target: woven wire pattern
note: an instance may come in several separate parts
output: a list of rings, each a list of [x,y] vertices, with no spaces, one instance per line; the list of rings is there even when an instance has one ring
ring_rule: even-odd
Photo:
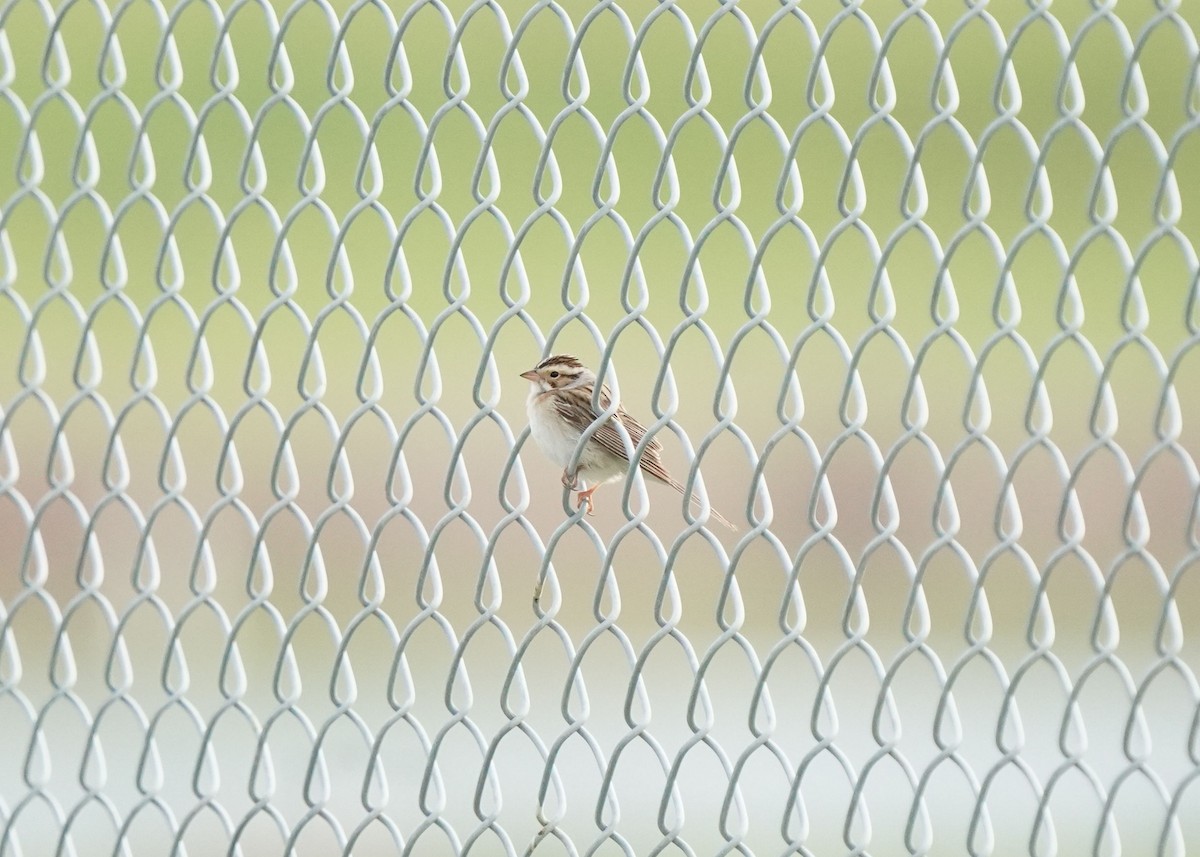
[[[466,3],[64,2],[5,0],[0,7],[0,343],[0,854],[1200,854],[1200,613],[1200,262],[1200,64],[1196,11],[1177,3]],[[591,363],[663,442],[671,469],[741,527],[729,534],[641,479],[600,491],[596,517],[583,516],[528,438],[521,371],[560,350]]]

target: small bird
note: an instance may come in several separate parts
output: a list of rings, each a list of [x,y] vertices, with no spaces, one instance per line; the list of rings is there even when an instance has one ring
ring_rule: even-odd
[[[544,454],[563,468],[562,485],[578,492],[580,504],[586,503],[589,515],[594,513],[592,495],[601,484],[620,479],[627,472],[629,459],[624,441],[614,421],[619,419],[634,449],[641,442],[647,430],[618,404],[614,418],[598,427],[581,453],[577,469],[569,473],[568,467],[582,434],[598,417],[591,404],[598,377],[573,355],[555,355],[547,358],[520,376],[532,382],[526,406],[533,438]],[[670,476],[661,458],[662,445],[655,437],[646,443],[638,465],[645,477],[670,486],[682,494],[686,488]],[[606,411],[613,400],[607,385],[601,387],[600,404]],[[713,517],[732,530],[737,528],[715,510],[710,510]],[[580,480],[589,486],[580,490]],[[699,505],[693,496],[689,502]]]

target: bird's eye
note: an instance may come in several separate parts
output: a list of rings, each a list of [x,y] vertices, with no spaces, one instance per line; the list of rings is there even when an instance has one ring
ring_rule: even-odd
[[[559,377],[560,373],[557,371],[553,371],[549,373],[550,378],[555,378]]]

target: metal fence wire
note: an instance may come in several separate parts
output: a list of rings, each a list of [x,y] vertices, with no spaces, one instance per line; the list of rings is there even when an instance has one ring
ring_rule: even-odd
[[[0,38],[0,855],[203,855],[1200,854],[1200,260],[1200,9],[1176,2],[675,2],[278,0],[1,0]],[[594,368],[662,444],[665,464],[697,493],[695,504],[634,474],[598,492],[588,517],[528,433],[522,371],[563,352]],[[739,526],[711,527],[710,507]]]

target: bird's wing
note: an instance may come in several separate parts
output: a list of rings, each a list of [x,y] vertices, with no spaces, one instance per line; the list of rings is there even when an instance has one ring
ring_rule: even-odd
[[[624,461],[629,459],[623,437],[616,424],[616,420],[620,420],[629,436],[632,447],[636,448],[646,434],[646,429],[619,405],[616,415],[597,428],[592,437],[593,441]],[[656,438],[651,438],[646,444],[639,464],[647,473],[669,484],[675,484],[662,462],[661,457],[662,443]],[[570,403],[560,399],[554,402],[563,417],[573,422],[580,421],[583,415],[572,409]],[[602,410],[607,410],[612,401],[611,392],[605,384],[601,391],[600,403]],[[581,432],[590,425],[591,419],[578,426]],[[592,410],[592,420],[599,415]]]
[[[628,461],[624,439],[615,424],[615,419],[620,419],[629,437],[632,447],[636,448],[646,434],[646,428],[618,405],[616,416],[597,428],[592,439],[624,461]],[[682,494],[686,493],[685,486],[672,478],[663,463],[661,455],[662,445],[655,436],[647,441],[640,460],[640,467],[646,474],[658,479]],[[737,531],[737,527],[710,506],[708,511],[717,520],[732,531]],[[605,411],[611,403],[611,393],[605,385],[601,392],[600,404]],[[692,508],[701,508],[700,502],[694,495],[687,499]]]
[[[628,461],[628,456],[624,440],[614,420],[620,419],[628,435],[632,447],[636,448],[646,435],[646,429],[635,419],[619,408],[616,417],[601,425],[594,434],[593,439],[606,449],[622,459]],[[673,484],[673,480],[663,464],[661,457],[662,444],[655,438],[651,438],[646,444],[640,459],[640,466],[647,473],[669,484]]]

